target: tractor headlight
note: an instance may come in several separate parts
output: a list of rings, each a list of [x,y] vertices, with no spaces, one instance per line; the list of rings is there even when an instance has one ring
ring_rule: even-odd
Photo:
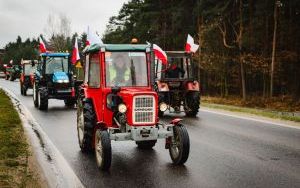
[[[63,83],[63,80],[57,80],[58,83]]]
[[[63,83],[69,83],[69,80],[63,80]]]
[[[127,110],[127,108],[125,104],[119,104],[118,107],[118,111],[122,113],[125,113]]]
[[[159,107],[160,111],[164,111],[163,112],[167,110],[168,107],[166,103],[162,102],[163,103],[160,103]]]

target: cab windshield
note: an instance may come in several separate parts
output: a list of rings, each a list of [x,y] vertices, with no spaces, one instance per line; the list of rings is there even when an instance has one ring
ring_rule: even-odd
[[[45,73],[48,74],[52,74],[56,72],[68,72],[68,57],[47,57],[46,60],[46,68]]]
[[[145,52],[105,52],[106,76],[106,86],[111,87],[116,86],[125,87],[144,86],[148,86],[148,80],[146,54]]]
[[[29,75],[33,73],[34,73],[35,69],[35,68],[30,65],[32,64],[25,64],[24,67],[24,73],[25,75]]]
[[[160,60],[156,59],[155,62],[155,66],[156,78],[159,79],[165,78],[170,79],[191,79],[194,77],[193,72],[193,68],[191,64],[191,59],[188,57],[168,57],[168,64],[163,64]]]

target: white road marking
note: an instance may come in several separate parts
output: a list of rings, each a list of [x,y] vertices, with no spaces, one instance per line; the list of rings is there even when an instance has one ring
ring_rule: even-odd
[[[225,116],[237,118],[242,119],[253,121],[259,122],[262,123],[270,124],[284,127],[298,129],[300,130],[300,126],[296,126],[295,124],[295,126],[289,125],[282,123],[274,122],[266,120],[258,119],[255,118],[242,116],[233,114],[229,114],[230,112],[227,113],[214,111],[212,110],[204,109],[200,109],[200,111],[211,113],[212,113]]]

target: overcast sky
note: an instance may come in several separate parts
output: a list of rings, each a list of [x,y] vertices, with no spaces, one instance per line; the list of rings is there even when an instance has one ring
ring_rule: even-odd
[[[129,0],[0,0],[0,48],[3,48],[9,41],[15,41],[19,34],[23,39],[36,37],[40,34],[44,34],[47,21],[49,15],[58,15],[63,14],[67,16],[71,22],[71,27],[72,33],[76,32],[81,33],[87,30],[87,25],[94,30],[97,30],[101,35],[104,33],[106,25],[108,22],[110,16],[117,15],[124,2]]]

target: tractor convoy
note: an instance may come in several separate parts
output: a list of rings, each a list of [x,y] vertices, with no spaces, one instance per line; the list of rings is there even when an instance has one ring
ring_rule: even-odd
[[[160,138],[165,140],[165,149],[168,149],[172,162],[177,165],[185,164],[189,156],[190,146],[189,136],[186,128],[179,118],[175,118],[168,123],[161,122],[159,118],[168,110],[173,113],[185,112],[186,116],[196,116],[198,112],[200,103],[200,95],[199,84],[195,77],[191,53],[180,51],[171,51],[167,52],[168,59],[166,64],[157,59],[153,46],[149,44],[93,44],[86,47],[83,53],[85,58],[83,70],[84,74],[83,80],[77,80],[73,73],[74,69],[69,53],[44,52],[39,54],[39,60],[22,60],[21,65],[7,66],[5,72],[6,78],[12,81],[16,78],[20,77],[20,93],[26,97],[28,89],[32,89],[34,106],[40,110],[48,110],[49,99],[62,99],[67,107],[73,107],[76,103],[77,111],[77,134],[80,148],[83,153],[94,152],[98,169],[107,170],[111,167],[112,155],[111,141],[134,141],[139,149],[152,149]]]

